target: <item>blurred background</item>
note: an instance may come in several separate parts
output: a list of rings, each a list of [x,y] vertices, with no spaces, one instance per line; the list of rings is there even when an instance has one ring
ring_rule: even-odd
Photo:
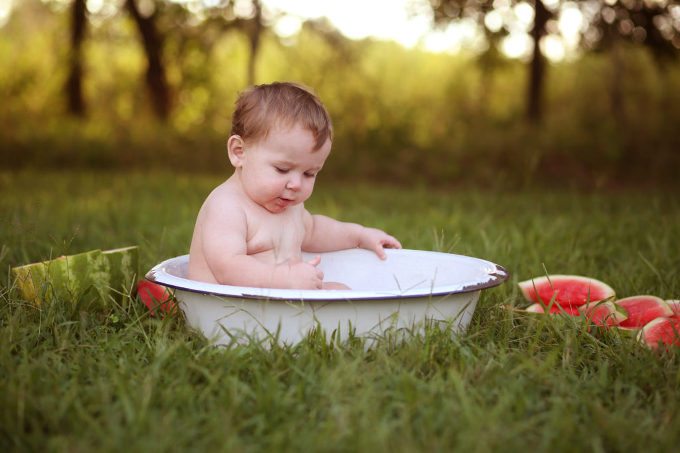
[[[680,4],[671,0],[366,0],[360,1],[248,0],[0,0],[0,167],[14,171],[26,168],[171,170],[231,174],[224,148],[236,94],[249,84],[286,80],[299,81],[315,89],[332,115],[335,131],[334,148],[322,178],[340,181],[372,181],[424,186],[470,185],[508,188],[546,186],[598,189],[610,187],[678,186],[680,161]]]

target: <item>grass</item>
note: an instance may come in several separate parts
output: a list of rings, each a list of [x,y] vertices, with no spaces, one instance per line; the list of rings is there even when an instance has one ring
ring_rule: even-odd
[[[383,228],[400,238],[405,247],[475,255],[504,265],[513,275],[506,285],[484,292],[467,333],[457,336],[433,328],[399,343],[388,336],[367,350],[359,340],[331,344],[315,333],[295,347],[254,343],[215,349],[202,336],[187,329],[181,316],[153,319],[139,301],[102,312],[81,312],[58,299],[41,308],[23,301],[13,289],[8,267],[69,253],[140,244],[144,271],[163,259],[187,252],[196,209],[218,179],[206,176],[130,173],[0,173],[0,262],[4,275],[0,283],[0,450],[5,451],[370,451],[670,451],[680,443],[680,352],[657,354],[639,346],[632,338],[612,332],[590,331],[580,320],[528,316],[500,309],[500,304],[522,305],[515,282],[548,272],[590,275],[611,285],[620,297],[650,293],[667,299],[680,297],[677,271],[680,267],[680,200],[671,194],[656,190],[588,193],[554,191],[510,193],[457,189],[446,192],[378,186],[325,186],[322,179],[308,206],[309,210]]]

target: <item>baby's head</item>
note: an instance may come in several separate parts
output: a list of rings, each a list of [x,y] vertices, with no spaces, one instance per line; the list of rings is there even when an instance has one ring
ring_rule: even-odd
[[[315,94],[305,87],[299,84],[290,82],[273,82],[275,83],[252,86],[239,94],[232,118],[231,136],[238,135],[246,142],[252,143],[266,138],[270,131],[274,128],[289,128],[298,125],[311,132],[315,141],[315,150],[320,149],[328,140],[332,140],[332,127],[330,117],[324,106]]]

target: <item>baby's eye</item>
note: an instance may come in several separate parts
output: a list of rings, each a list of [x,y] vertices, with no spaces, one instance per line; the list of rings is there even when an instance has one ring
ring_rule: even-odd
[[[284,174],[288,172],[289,170],[286,168],[279,167],[275,167],[276,171],[279,173]]]
[[[312,172],[306,172],[305,171],[304,176],[311,178],[315,177],[316,175],[316,173]]]

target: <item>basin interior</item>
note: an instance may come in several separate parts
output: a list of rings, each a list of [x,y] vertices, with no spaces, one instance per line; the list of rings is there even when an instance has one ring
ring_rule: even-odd
[[[318,267],[324,272],[324,280],[345,283],[352,291],[325,291],[325,293],[341,293],[346,297],[355,292],[365,295],[370,293],[412,295],[474,291],[502,283],[507,277],[507,273],[503,268],[485,260],[460,255],[414,250],[387,250],[387,260],[380,260],[375,253],[361,249],[351,249],[321,254],[322,258]],[[240,288],[223,285],[206,284],[186,279],[188,264],[188,255],[175,259],[169,260],[161,266],[164,276],[152,270],[147,277],[162,284],[182,289],[218,293],[225,288]],[[304,253],[302,259],[311,259],[316,255]]]

